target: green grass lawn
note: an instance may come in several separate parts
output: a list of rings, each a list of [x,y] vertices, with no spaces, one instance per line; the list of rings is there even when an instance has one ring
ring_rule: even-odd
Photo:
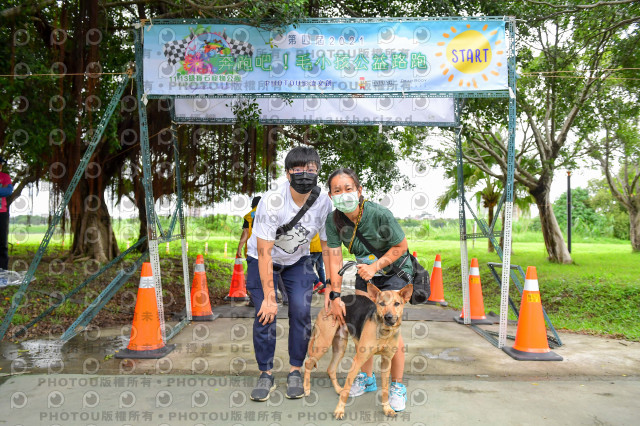
[[[629,244],[578,243],[572,245],[573,265],[561,265],[548,262],[543,243],[514,242],[511,263],[519,265],[526,271],[527,266],[536,266],[538,274],[542,302],[556,328],[590,333],[611,335],[636,341],[640,340],[640,253],[632,253]],[[417,241],[410,244],[410,249],[417,252],[419,259],[431,270],[435,254],[441,254],[442,260],[445,299],[455,308],[461,309],[462,301],[460,266],[460,246],[458,241]],[[500,308],[500,289],[487,266],[487,262],[499,262],[497,255],[486,251],[486,240],[477,242],[474,250],[469,242],[469,259],[475,256],[479,260],[486,313],[492,311],[498,313]],[[520,298],[512,282],[509,295],[519,304]],[[510,318],[516,319],[511,313]]]
[[[514,236],[512,264],[519,264],[525,271],[527,266],[536,266],[543,304],[556,328],[589,333],[615,336],[640,342],[640,253],[632,253],[628,241],[575,242],[572,247],[574,264],[561,265],[548,262],[544,245],[541,241],[523,242],[521,237]],[[408,233],[410,250],[417,252],[419,260],[430,272],[436,253],[442,256],[445,298],[453,308],[460,309],[462,304],[460,269],[460,245],[458,241],[444,240],[427,240]],[[189,236],[189,258],[194,259],[196,254],[203,254],[208,242],[208,257],[231,263],[235,255],[239,235],[229,232],[227,236],[195,230]],[[486,313],[492,311],[499,313],[500,291],[487,266],[487,262],[499,262],[496,253],[487,253],[486,240],[477,240],[473,249],[472,242],[468,242],[469,258],[475,257],[479,258]],[[33,233],[12,249],[19,251],[28,250],[35,252],[43,234]],[[181,245],[178,240],[169,244],[169,253],[174,256],[180,253]],[[510,295],[519,305],[520,297],[512,283]],[[60,249],[59,242],[54,239],[50,248],[50,253]],[[160,244],[161,257],[166,253],[166,244]],[[120,249],[126,249],[127,241],[120,241]],[[227,257],[223,257],[225,244],[227,244]],[[216,286],[228,286],[228,283],[215,283]],[[516,319],[511,313],[509,318]]]

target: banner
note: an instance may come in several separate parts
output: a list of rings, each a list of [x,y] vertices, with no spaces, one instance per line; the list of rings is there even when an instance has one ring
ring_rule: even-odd
[[[285,28],[281,34],[243,25],[204,23],[194,20],[192,24],[157,23],[143,28],[143,49],[144,89],[146,94],[175,96],[256,94],[267,95],[284,94],[330,96],[345,94],[371,94],[484,91],[508,90],[507,55],[504,20],[467,20],[461,19],[389,22],[311,22]]]
[[[254,101],[260,111],[260,122],[268,124],[325,124],[386,125],[429,126],[427,125],[455,126],[454,98],[320,98],[312,96],[304,99],[284,100],[280,98],[259,98]],[[231,123],[236,121],[234,110],[240,101],[236,98],[197,98],[195,99],[175,99],[176,121],[180,123]]]

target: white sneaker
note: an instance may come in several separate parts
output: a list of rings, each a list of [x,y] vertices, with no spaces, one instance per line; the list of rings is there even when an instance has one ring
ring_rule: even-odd
[[[406,406],[406,402],[407,398],[406,393],[406,387],[401,383],[396,382],[392,382],[389,391],[389,403],[391,408],[396,412],[404,410]]]
[[[370,378],[364,372],[360,372],[356,377],[350,390],[349,396],[352,397],[360,396],[366,392],[370,392],[378,390],[377,389],[376,381],[374,372]]]

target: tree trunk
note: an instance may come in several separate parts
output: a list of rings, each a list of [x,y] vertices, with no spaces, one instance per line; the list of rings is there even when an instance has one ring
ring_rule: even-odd
[[[69,204],[71,227],[73,234],[73,241],[71,249],[71,258],[84,258],[93,259],[100,263],[105,263],[120,254],[115,235],[111,223],[111,218],[104,199],[104,188],[93,185],[87,185],[87,181],[81,180]]]
[[[630,237],[632,249],[635,252],[640,252],[640,209],[634,209],[629,209],[630,231]]]
[[[488,206],[488,226],[490,227],[493,222],[494,214],[494,207],[495,206],[492,205]],[[489,254],[494,252],[494,248],[490,238],[488,240],[488,250]]]
[[[556,219],[549,197],[549,192],[548,185],[545,185],[537,191],[533,191],[532,194],[534,196],[539,213],[539,217],[541,222],[541,227],[547,252],[549,256],[548,259],[552,262],[567,264],[572,263],[571,256],[564,241],[561,231]]]

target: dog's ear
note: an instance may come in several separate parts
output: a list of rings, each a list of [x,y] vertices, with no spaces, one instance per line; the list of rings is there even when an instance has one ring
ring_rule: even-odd
[[[374,285],[369,282],[368,284],[367,282],[367,290],[368,296],[371,300],[375,302],[380,292],[380,290]]]
[[[399,291],[400,296],[404,301],[406,303],[410,300],[413,292],[413,286],[412,284],[408,284]]]

